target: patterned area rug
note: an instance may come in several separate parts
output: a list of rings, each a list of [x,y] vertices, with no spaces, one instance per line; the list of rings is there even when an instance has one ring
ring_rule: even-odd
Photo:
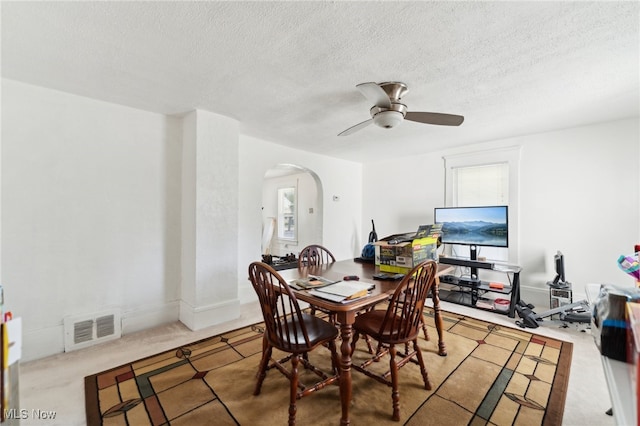
[[[401,424],[410,425],[436,424],[441,425],[561,425],[571,362],[573,344],[443,311],[448,357],[437,355],[437,339],[432,310],[425,309],[430,340],[420,339],[432,387],[431,391],[424,390],[418,366],[410,363],[400,370]],[[263,425],[286,424],[288,413],[288,380],[276,370],[269,370],[260,395],[252,396],[262,345],[263,324],[256,324],[126,364],[85,378],[86,417],[88,425]],[[353,379],[352,424],[399,424],[392,421],[391,388],[352,370]],[[302,425],[338,425],[341,413],[338,386],[331,386],[298,401],[297,422]],[[321,367],[328,368],[328,352],[322,347],[312,353],[311,361]],[[354,355],[354,363],[361,362],[368,354],[362,338]],[[388,367],[387,357],[379,363],[381,368]]]

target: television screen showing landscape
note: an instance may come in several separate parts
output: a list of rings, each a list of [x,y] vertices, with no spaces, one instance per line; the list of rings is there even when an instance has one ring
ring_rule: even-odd
[[[489,207],[470,207],[436,208],[434,212],[435,223],[442,223],[442,243],[503,247],[508,247],[508,219],[507,206],[491,206]]]

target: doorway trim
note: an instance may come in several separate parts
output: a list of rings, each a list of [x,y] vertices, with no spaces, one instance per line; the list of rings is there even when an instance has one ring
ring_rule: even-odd
[[[304,212],[299,210],[297,213],[299,219],[304,214],[313,214],[315,220],[310,224],[311,228],[307,229],[307,233],[310,237],[306,240],[315,244],[322,244],[323,236],[323,224],[324,212],[323,199],[324,201],[322,183],[318,175],[312,170],[306,167],[294,164],[284,163],[278,163],[266,171],[263,178],[263,198],[262,202],[263,210],[266,202],[265,197],[265,183],[270,179],[274,179],[291,175],[306,173],[312,178],[315,184],[316,196],[313,202],[312,212],[308,210]],[[263,211],[262,221],[263,223],[263,238],[264,236],[265,226],[268,222],[267,217],[273,216]],[[277,234],[273,234],[272,241],[277,239]],[[265,247],[260,246],[264,255]],[[299,229],[298,232],[304,233],[303,229]],[[304,247],[298,247],[298,251]],[[299,220],[299,223],[303,222]]]

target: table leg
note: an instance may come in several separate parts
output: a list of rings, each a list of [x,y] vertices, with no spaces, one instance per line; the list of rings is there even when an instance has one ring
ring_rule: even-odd
[[[437,277],[435,284],[432,288],[432,296],[434,311],[434,315],[435,325],[437,330],[438,336],[438,354],[441,356],[447,356],[446,346],[444,340],[443,324],[440,306],[439,291],[439,280]]]
[[[340,332],[342,341],[341,345],[340,370],[340,393],[342,410],[341,425],[350,425],[349,411],[351,400],[352,388],[351,365],[351,350],[352,324],[346,323],[341,323],[340,328]]]

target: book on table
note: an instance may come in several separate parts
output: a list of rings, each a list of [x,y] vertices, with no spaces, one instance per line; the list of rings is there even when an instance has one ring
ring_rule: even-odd
[[[335,280],[331,280],[320,276],[310,275],[307,277],[293,280],[288,284],[298,290],[304,290],[323,287],[340,282]]]
[[[310,290],[309,294],[322,298],[338,302],[344,302],[356,299],[368,295],[369,290],[373,289],[375,285],[370,283],[366,283],[350,281],[341,281],[319,288]]]

